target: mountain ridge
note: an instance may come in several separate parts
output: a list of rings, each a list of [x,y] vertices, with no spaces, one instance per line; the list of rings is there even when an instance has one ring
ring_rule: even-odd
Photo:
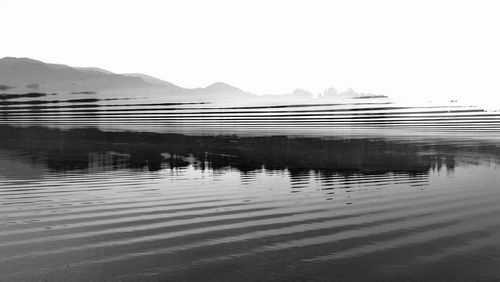
[[[143,73],[130,73],[120,74],[96,67],[75,67],[63,64],[53,64],[25,57],[5,57],[0,59],[0,92],[11,91],[28,93],[36,90],[41,92],[67,94],[76,93],[94,93],[115,91],[128,92],[130,97],[142,93],[156,97],[167,98],[174,100],[202,100],[233,101],[237,99],[254,99],[270,101],[274,100],[305,101],[317,98],[326,99],[335,99],[361,96],[377,98],[379,96],[367,93],[358,94],[351,89],[346,92],[339,92],[331,88],[315,97],[312,93],[302,89],[297,89],[290,93],[277,95],[268,94],[264,95],[257,95],[244,91],[239,88],[224,82],[215,82],[205,87],[193,88],[184,88],[167,81]]]
[[[5,57],[0,60],[0,84],[22,89],[27,85],[37,85],[48,90],[58,91],[65,90],[69,91],[82,90],[89,90],[88,87],[95,88],[90,90],[98,90],[128,88],[133,87],[146,87],[149,85],[140,78],[128,77],[112,73],[106,73],[90,69],[80,69],[60,64],[52,64],[27,58],[23,58]]]
[[[37,85],[42,88],[46,88],[53,91],[96,91],[120,89],[151,88],[167,88],[172,92],[201,92],[198,88],[192,89],[188,89],[180,87],[172,83],[146,74],[136,73],[117,74],[107,70],[95,67],[73,67],[68,65],[47,63],[34,59],[23,57],[18,58],[14,57],[5,57],[0,59],[0,85],[6,86],[10,89],[24,90],[29,85]],[[217,82],[205,88],[201,88],[202,92],[224,92],[245,93],[238,88],[222,82]]]

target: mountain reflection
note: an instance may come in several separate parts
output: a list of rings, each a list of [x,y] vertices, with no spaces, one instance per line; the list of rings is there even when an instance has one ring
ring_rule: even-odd
[[[0,150],[23,156],[23,161],[44,166],[52,172],[61,172],[82,170],[97,171],[121,169],[146,169],[150,171],[157,171],[163,169],[176,169],[191,166],[196,169],[213,171],[235,169],[243,174],[257,170],[276,171],[287,170],[291,178],[304,179],[303,175],[315,174],[327,178],[332,175],[350,175],[361,174],[378,175],[390,173],[413,176],[424,175],[434,170],[446,169],[451,172],[457,165],[457,159],[468,164],[475,162],[480,157],[496,160],[500,152],[498,147],[488,143],[428,141],[369,139],[332,139],[305,137],[296,138],[286,137],[189,136],[178,134],[168,134],[125,132],[105,132],[94,129],[81,129],[63,130],[38,127],[21,128],[2,126],[3,137],[0,141]]]

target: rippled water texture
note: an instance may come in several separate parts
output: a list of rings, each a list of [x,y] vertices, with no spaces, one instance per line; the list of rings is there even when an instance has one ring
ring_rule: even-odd
[[[176,134],[102,132],[96,129],[75,129],[19,128],[2,125],[0,145],[0,281],[500,281],[500,182],[499,163],[500,149],[498,142],[432,139],[411,140],[374,138],[337,139],[333,138],[287,137],[188,136]]]
[[[21,95],[0,96],[0,124],[21,126],[32,125],[50,126],[55,128],[96,127],[106,130],[127,130],[176,133],[217,133],[302,135],[355,136],[364,135],[377,136],[408,135],[467,136],[486,135],[497,138],[500,136],[500,112],[488,112],[478,107],[459,105],[455,103],[411,105],[396,103],[384,98],[364,99],[357,98],[328,101],[312,101],[300,103],[254,102],[231,101],[231,103],[213,102],[173,102],[167,99],[168,94],[157,97],[141,97],[136,92],[132,99],[125,94],[117,93],[112,96],[104,96],[93,94],[82,94],[65,97],[55,93],[51,95],[35,93]],[[41,98],[33,94],[48,95]]]

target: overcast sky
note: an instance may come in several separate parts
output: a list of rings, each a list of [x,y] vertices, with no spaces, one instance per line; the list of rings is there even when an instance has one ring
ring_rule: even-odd
[[[2,0],[0,22],[1,37],[0,56],[28,57],[49,62],[70,64],[76,66],[96,66],[120,73],[131,72],[146,73],[185,87],[205,86],[216,81],[223,81],[257,94],[289,92],[296,88],[303,88],[318,93],[331,86],[341,89],[352,87],[357,91],[403,97],[478,99],[499,101],[500,87],[500,5],[500,1],[360,1],[226,0],[181,0],[177,1],[129,0],[110,1],[98,0],[31,0]]]

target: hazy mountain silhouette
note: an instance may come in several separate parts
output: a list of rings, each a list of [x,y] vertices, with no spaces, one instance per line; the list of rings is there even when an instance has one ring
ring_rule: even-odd
[[[165,86],[182,89],[180,88],[182,87],[177,86],[172,83],[156,78],[152,76],[140,73],[128,73],[124,74],[121,75],[123,75],[131,77],[138,77],[145,81],[146,82],[153,85],[164,86]]]
[[[7,85],[19,89],[23,89],[26,85],[37,84],[43,89],[55,91],[100,90],[147,87],[152,85],[137,77],[133,77],[116,74],[99,69],[87,68],[74,68],[66,65],[54,64],[49,64],[39,61],[27,58],[17,58],[7,57],[0,60],[0,84]]]
[[[28,58],[5,57],[0,60],[0,91],[18,94],[30,92],[36,89],[40,92],[53,92],[61,94],[78,93],[98,93],[103,91],[108,92],[117,90],[137,93],[146,93],[153,96],[160,95],[164,98],[170,98],[180,100],[231,100],[235,98],[246,98],[254,96],[233,86],[220,82],[215,83],[205,88],[188,89],[177,86],[172,83],[148,75],[139,73],[117,74],[110,71],[94,67],[72,67],[67,65],[46,63]]]
[[[74,67],[74,68],[79,70],[91,72],[94,71],[103,73],[108,74],[114,74],[113,72],[99,68],[95,67]]]
[[[101,98],[116,97],[116,93],[130,97],[138,96],[165,99],[175,101],[223,101],[227,102],[244,101],[270,102],[275,101],[308,101],[314,99],[314,94],[300,88],[291,93],[279,95],[254,95],[223,82],[216,82],[204,88],[184,88],[171,83],[145,74],[137,73],[117,74],[110,71],[95,67],[74,67],[62,64],[53,64],[27,58],[4,57],[0,61],[0,94],[22,94],[36,91],[41,93],[74,94],[99,94]],[[344,97],[364,96],[378,98],[374,95],[368,94],[358,94],[351,90],[337,94],[336,90],[320,95],[319,98],[336,99]]]
[[[199,95],[204,95],[212,97],[216,99],[220,100],[228,98],[248,98],[257,97],[256,95],[250,94],[238,88],[222,82],[216,82],[204,88],[193,89],[193,92]]]

